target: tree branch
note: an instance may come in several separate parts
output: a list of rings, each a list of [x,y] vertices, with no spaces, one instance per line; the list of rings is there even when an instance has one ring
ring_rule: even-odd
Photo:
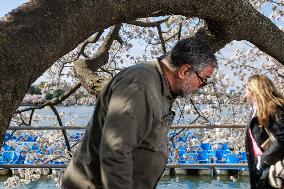
[[[284,65],[284,32],[279,29],[274,23],[254,9],[248,0],[171,0],[163,1],[159,0],[129,1],[98,0],[94,2],[93,0],[79,0],[75,1],[65,0],[56,1],[42,0],[34,0],[29,2],[2,18],[0,22],[0,89],[0,136],[4,136],[12,116],[20,104],[30,84],[32,83],[48,69],[56,60],[72,50],[80,43],[95,32],[119,23],[124,23],[128,21],[150,16],[181,15],[188,17],[198,17],[206,21],[208,25],[208,31],[205,30],[204,35],[210,42],[212,48],[215,52],[221,49],[225,45],[233,40],[246,40],[251,42]],[[2,141],[2,137],[0,137],[0,144]]]
[[[19,110],[18,110],[14,113],[19,113],[33,110],[37,109],[41,109],[47,106],[53,106],[60,103],[66,99],[70,96],[78,89],[81,87],[81,83],[76,84],[72,89],[71,89],[67,92],[65,93],[61,96],[57,98],[52,99],[48,101],[43,104],[34,106],[32,107],[26,108]]]
[[[166,22],[168,21],[170,17],[167,17],[167,18],[154,22],[145,22],[137,20],[133,21],[125,22],[128,24],[129,24],[142,27],[157,27],[161,25],[161,24]]]
[[[159,24],[157,27],[158,33],[161,43],[161,45],[164,53],[165,55],[167,51],[166,50],[165,42],[163,37],[162,34],[161,27]]]
[[[96,53],[90,58],[86,59],[80,59],[74,62],[74,68],[76,75],[79,79],[82,84],[89,93],[93,94],[98,95],[104,85],[107,81],[106,79],[99,75],[95,73],[96,71],[108,62],[109,58],[109,50],[114,40],[121,40],[119,36],[119,31],[121,27],[121,24],[112,27],[111,30],[102,44],[98,49]]]
[[[88,57],[84,52],[86,46],[91,43],[96,43],[99,39],[103,33],[105,31],[103,30],[99,30],[96,34],[90,37],[85,41],[81,44],[77,51],[77,60],[82,53],[84,57]]]
[[[273,1],[275,0],[268,0],[269,2],[282,6],[284,6],[284,3]]]
[[[71,158],[72,156],[71,152],[72,153],[70,145],[67,134],[66,129],[62,129],[62,133],[64,137],[65,143],[70,156]],[[50,105],[50,107],[56,116],[58,122],[61,127],[64,127],[62,121],[58,112],[56,108],[54,107],[56,106]]]

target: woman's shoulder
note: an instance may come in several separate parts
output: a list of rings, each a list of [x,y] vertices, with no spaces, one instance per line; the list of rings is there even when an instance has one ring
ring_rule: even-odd
[[[277,108],[275,115],[275,120],[277,121],[281,121],[282,120],[283,122],[284,118],[284,105],[280,106],[279,104],[276,108]]]
[[[284,129],[284,108],[279,106],[278,108],[277,106],[277,110],[275,114],[274,119],[272,122],[271,126],[271,130],[274,134],[274,136],[278,139],[276,140],[283,142],[284,144],[284,131],[283,133]]]

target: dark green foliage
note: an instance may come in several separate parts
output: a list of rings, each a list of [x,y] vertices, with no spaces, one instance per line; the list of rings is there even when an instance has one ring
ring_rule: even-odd
[[[41,89],[37,86],[34,85],[30,86],[30,88],[28,90],[27,94],[36,95],[37,94],[41,95]]]
[[[53,98],[57,98],[64,94],[65,91],[62,89],[56,89],[53,93]]]

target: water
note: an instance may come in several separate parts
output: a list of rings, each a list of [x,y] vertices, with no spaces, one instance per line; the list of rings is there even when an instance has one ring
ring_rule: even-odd
[[[237,182],[234,182],[230,180],[229,176],[217,176],[213,177],[209,176],[177,176],[173,177],[166,176],[162,177],[158,184],[157,189],[206,189],[204,188],[211,189],[220,189],[220,188],[224,189],[239,188],[246,189],[250,187],[249,184],[249,178],[244,176],[241,176]]]
[[[13,187],[13,188],[30,189],[54,189],[59,187],[56,187],[56,183],[51,180],[46,178],[47,177],[42,177],[44,178],[40,178],[38,181],[32,182],[28,183],[30,184],[25,185],[22,187]],[[3,176],[1,176],[0,179],[0,187],[1,189],[5,187],[4,184],[4,183],[7,179],[9,177]]]
[[[63,125],[82,126],[86,126],[89,120],[93,113],[95,106],[57,106],[57,111],[62,115],[61,120],[62,118]],[[53,112],[49,107],[44,107],[46,108],[35,110],[34,118],[31,124],[33,126],[53,126],[58,125],[57,119]],[[234,112],[232,106],[222,108],[222,112],[219,112],[222,118],[225,118],[229,120],[238,119],[244,117],[244,115],[248,115],[249,110],[241,106],[237,106],[237,112]],[[187,113],[183,114],[181,109],[177,109],[175,118],[173,124],[186,124],[192,122],[198,116]],[[209,104],[207,105],[196,105],[199,110],[202,110],[208,108]],[[213,124],[212,116],[209,115],[207,119]],[[16,124],[12,119],[11,125],[16,126]],[[27,106],[23,106],[18,109],[28,108]],[[27,116],[29,117],[29,113]]]
[[[69,107],[61,106],[56,106],[58,113],[62,115],[61,120],[62,118],[63,125],[82,126],[86,126],[89,120],[92,115],[94,110],[94,106],[67,106]],[[35,110],[34,114],[34,118],[31,124],[33,126],[54,126],[58,124],[56,117],[52,110],[48,107],[46,107],[42,109]],[[19,109],[29,108],[27,106],[21,106]],[[13,121],[11,125],[16,125]]]
[[[177,176],[173,177],[165,176],[163,177],[162,177],[157,186],[157,189],[206,189],[204,188],[211,189],[230,189],[234,188],[245,189],[249,188],[249,178],[244,176],[241,176],[237,182],[232,182],[229,178],[229,176],[217,176],[213,177],[209,176]],[[24,186],[20,188],[24,189],[51,189],[57,188],[55,182],[52,181],[45,178],[43,178],[38,181],[29,183],[29,184]],[[0,188],[4,188],[3,182],[8,178],[6,177],[0,177]]]

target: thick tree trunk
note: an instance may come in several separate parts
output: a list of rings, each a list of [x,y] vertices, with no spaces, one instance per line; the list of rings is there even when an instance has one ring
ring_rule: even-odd
[[[0,143],[2,143],[2,137],[6,131],[13,114],[22,100],[26,91],[30,84],[34,81],[59,58],[73,49],[81,42],[92,34],[100,29],[106,28],[112,25],[136,19],[137,18],[157,15],[180,14],[190,17],[196,16],[206,20],[209,29],[199,33],[209,40],[214,50],[217,51],[227,43],[233,40],[248,40],[255,44],[262,50],[274,57],[280,62],[284,64],[284,34],[269,20],[260,14],[245,0],[143,0],[145,1],[131,0],[127,1],[121,0],[62,0],[58,1],[50,0],[33,0],[19,8],[5,17],[0,22]]]

